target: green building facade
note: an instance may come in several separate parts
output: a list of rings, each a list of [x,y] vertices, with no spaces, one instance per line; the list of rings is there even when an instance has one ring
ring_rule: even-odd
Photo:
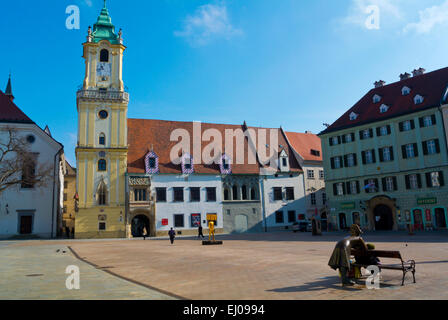
[[[368,230],[404,230],[412,226],[417,230],[447,229],[448,187],[445,180],[448,176],[448,152],[444,124],[441,110],[448,83],[448,69],[442,69],[428,74],[418,74],[387,86],[380,82],[350,110],[325,131],[321,133],[328,200],[329,223],[332,230],[342,230],[355,223]]]

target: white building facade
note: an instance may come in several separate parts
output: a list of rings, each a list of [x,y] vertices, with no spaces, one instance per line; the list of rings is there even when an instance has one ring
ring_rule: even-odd
[[[4,143],[9,141],[9,133],[12,129],[17,138],[22,139],[27,145],[29,152],[33,157],[34,171],[43,166],[50,169],[49,176],[44,186],[36,186],[24,184],[17,184],[0,193],[0,239],[33,237],[48,238],[53,238],[57,236],[62,208],[61,189],[63,185],[62,165],[64,161],[63,146],[46,133],[24,114],[13,102],[12,95],[9,97],[0,91],[0,140]],[[13,153],[10,157],[17,157]]]

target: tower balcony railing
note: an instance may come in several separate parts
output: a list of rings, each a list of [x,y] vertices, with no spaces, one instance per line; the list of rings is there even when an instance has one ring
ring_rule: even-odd
[[[129,93],[124,91],[102,90],[94,89],[82,90],[82,89],[77,91],[77,99],[86,99],[109,100],[115,100],[129,102]]]

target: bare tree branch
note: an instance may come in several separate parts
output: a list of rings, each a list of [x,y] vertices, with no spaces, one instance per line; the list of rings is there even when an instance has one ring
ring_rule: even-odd
[[[15,129],[11,128],[6,128],[7,133],[4,140],[0,130],[0,194],[6,190],[13,187],[20,186],[23,188],[34,188],[45,187],[53,178],[52,174],[53,168],[52,163],[38,165],[37,154],[31,152],[29,144],[24,137],[20,137]]]

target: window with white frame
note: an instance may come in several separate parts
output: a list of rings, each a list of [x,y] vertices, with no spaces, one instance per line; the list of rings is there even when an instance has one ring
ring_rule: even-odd
[[[406,158],[414,158],[415,156],[414,144],[407,144],[405,148],[406,150]]]
[[[369,129],[365,129],[367,130],[363,130],[362,133],[364,139],[366,139],[371,138],[370,131]]]
[[[355,165],[355,154],[350,154],[348,155],[347,156],[347,163],[348,167],[354,167]]]
[[[405,87],[402,88],[402,95],[405,96],[410,94],[411,90],[411,89],[405,86]]]
[[[339,196],[343,196],[344,194],[344,192],[343,183],[338,183],[336,189],[337,187],[337,195]]]
[[[390,147],[386,147],[382,149],[383,159],[384,162],[388,162],[392,160],[391,153],[391,149]]]
[[[403,131],[408,131],[412,130],[412,128],[411,121],[409,120],[405,121],[403,123]]]
[[[383,105],[380,106],[380,113],[386,113],[389,109],[389,107],[388,106],[383,104]]]
[[[375,193],[377,190],[376,185],[376,181],[373,179],[369,179],[368,182],[368,189],[369,193]]]
[[[423,118],[423,126],[425,127],[429,127],[433,125],[432,116],[426,116],[424,117]]]
[[[353,112],[350,114],[350,120],[353,121],[357,119],[358,118],[358,114],[357,114]]]
[[[322,204],[325,205],[327,201],[326,193],[324,193],[326,192],[322,193]]]
[[[441,182],[440,173],[438,172],[431,172],[430,175],[431,187],[439,187],[441,186]]]
[[[381,127],[379,131],[381,136],[387,136],[388,134],[388,127],[386,126],[382,126],[384,127]]]
[[[416,95],[414,99],[415,104],[417,105],[423,103],[424,98],[420,95]]]
[[[345,137],[345,142],[348,143],[353,142],[352,135],[353,134],[346,134]]]
[[[315,174],[314,170],[307,170],[307,173],[308,179],[315,179]]]
[[[319,179],[324,180],[325,179],[325,175],[324,170],[319,170]]]
[[[334,166],[337,170],[338,169],[342,167],[341,158],[339,157],[335,157],[334,160]]]
[[[409,184],[411,189],[418,189],[419,187],[418,178],[416,174],[411,174],[413,175],[409,175]]]
[[[351,181],[350,184],[350,190],[351,192],[349,193],[354,194],[358,194],[358,185],[357,181]]]
[[[335,136],[337,137],[332,137],[332,144],[334,145],[338,145],[339,143],[339,137]]]
[[[370,164],[374,163],[373,158],[373,150],[369,150],[365,152],[365,156],[366,164]]]
[[[393,177],[387,177],[385,180],[386,191],[390,192],[393,191],[394,191],[394,181]]]
[[[426,142],[427,153],[430,155],[435,154],[437,154],[436,140],[430,140]]]

